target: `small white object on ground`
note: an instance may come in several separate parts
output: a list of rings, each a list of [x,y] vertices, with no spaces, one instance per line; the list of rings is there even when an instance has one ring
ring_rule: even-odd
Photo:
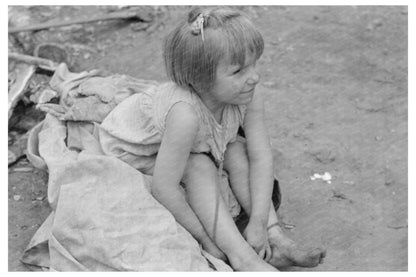
[[[316,173],[312,176],[309,178],[312,180],[321,179],[329,184],[331,184],[332,175],[331,177],[330,173],[326,172],[325,173],[321,175],[321,174]]]

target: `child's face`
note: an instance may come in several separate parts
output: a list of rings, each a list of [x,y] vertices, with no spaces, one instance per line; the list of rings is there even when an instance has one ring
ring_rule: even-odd
[[[237,64],[230,64],[229,59],[224,59],[218,64],[215,82],[210,94],[217,102],[224,104],[244,105],[250,103],[253,97],[255,87],[259,81],[260,77],[255,68],[256,64],[255,54],[251,53],[246,55],[246,62],[244,66],[241,66]]]

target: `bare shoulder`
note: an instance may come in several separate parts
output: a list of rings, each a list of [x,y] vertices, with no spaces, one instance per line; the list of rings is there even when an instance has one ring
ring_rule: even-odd
[[[168,113],[166,119],[166,132],[172,131],[176,132],[180,137],[186,136],[195,135],[199,128],[199,120],[196,112],[194,108],[190,105],[184,102],[179,102],[172,106],[172,107]]]

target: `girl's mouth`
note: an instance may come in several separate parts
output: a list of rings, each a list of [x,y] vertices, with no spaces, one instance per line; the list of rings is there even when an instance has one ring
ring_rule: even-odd
[[[246,94],[253,93],[254,92],[254,88],[253,88],[250,90],[241,92],[241,94]]]
[[[253,88],[250,90],[241,92],[241,95],[253,95],[254,93],[254,88]]]

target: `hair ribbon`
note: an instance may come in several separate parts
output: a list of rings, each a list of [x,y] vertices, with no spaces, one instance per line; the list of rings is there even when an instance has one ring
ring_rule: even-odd
[[[202,41],[204,41],[204,30],[203,32],[204,17],[202,13],[201,14],[200,13],[192,24],[192,28],[194,32],[200,32],[202,37]]]

